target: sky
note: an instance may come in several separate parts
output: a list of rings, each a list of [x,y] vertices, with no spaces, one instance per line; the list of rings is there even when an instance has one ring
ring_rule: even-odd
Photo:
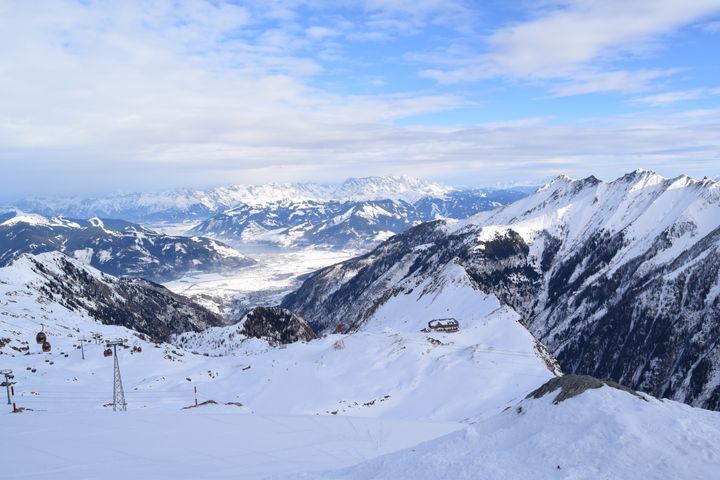
[[[720,0],[385,0],[134,1],[0,0],[0,199],[42,195],[84,195],[243,183],[308,181],[337,182],[351,176],[410,175],[463,186],[530,183],[562,173],[578,178],[591,175],[610,180],[636,168],[652,169],[663,175],[720,176]]]

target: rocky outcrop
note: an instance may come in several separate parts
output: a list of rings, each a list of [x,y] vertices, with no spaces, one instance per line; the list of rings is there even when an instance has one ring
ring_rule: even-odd
[[[531,398],[538,399],[555,392],[559,391],[553,399],[553,403],[557,404],[581,394],[587,390],[600,388],[605,386],[626,392],[639,398],[644,398],[630,388],[619,384],[611,380],[603,380],[587,375],[580,375],[568,374],[550,380],[537,389],[527,395],[526,398]]]
[[[271,345],[282,345],[302,341],[306,342],[316,338],[316,334],[305,320],[291,311],[280,307],[256,307],[246,314],[242,322],[241,333],[247,336],[264,339]]]

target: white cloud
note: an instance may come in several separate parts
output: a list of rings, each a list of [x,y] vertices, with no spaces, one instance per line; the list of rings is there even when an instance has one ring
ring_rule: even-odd
[[[720,33],[720,21],[714,21],[704,24],[702,27],[702,29],[708,32],[715,33]]]
[[[374,135],[389,129],[388,124],[402,117],[453,108],[464,101],[453,95],[414,94],[370,97],[331,94],[308,86],[304,78],[321,70],[318,62],[293,50],[294,35],[305,37],[304,31],[291,24],[287,29],[261,29],[246,9],[202,2],[153,2],[150,10],[135,1],[83,5],[75,2],[21,2],[0,12],[0,42],[14,47],[0,50],[0,162],[5,184],[16,190],[39,188],[38,178],[62,180],[66,188],[80,188],[90,178],[106,186],[119,182],[181,182],[199,178],[198,171],[207,172],[207,178],[227,179],[228,172],[240,178],[250,173],[268,175],[267,166],[293,166],[282,173],[291,176],[313,164],[323,174],[318,162],[330,162],[343,148],[363,151]]]
[[[696,89],[674,91],[670,91],[638,98],[634,100],[634,103],[655,106],[664,106],[686,101],[690,101],[717,95],[720,95],[720,89],[715,89],[700,88]]]
[[[82,3],[39,0],[0,4],[0,43],[13,47],[0,49],[0,167],[3,177],[3,195],[104,190],[109,188],[148,189],[197,184],[307,179],[336,180],[350,175],[406,173],[487,183],[509,175],[534,178],[559,171],[575,174],[613,172],[631,163],[661,169],[682,158],[691,163],[688,173],[712,166],[720,156],[718,111],[696,112],[665,118],[616,119],[608,124],[569,127],[547,118],[530,118],[459,127],[398,127],[396,121],[408,116],[445,110],[465,105],[462,97],[445,94],[413,93],[397,95],[361,96],[332,94],[309,86],[309,80],[324,68],[313,54],[327,41],[369,29],[349,25],[341,19],[304,26],[298,22],[293,3],[274,2],[265,10],[255,4],[242,8],[230,4],[188,1]],[[568,94],[573,89],[612,89],[634,81],[637,89],[663,73],[649,71],[636,78],[619,72],[605,77],[576,73],[573,83],[563,84],[556,94]],[[376,19],[397,17],[414,2],[372,6]],[[423,14],[412,25],[437,21],[432,14],[443,2],[419,2]],[[280,19],[281,27],[262,24],[265,18]],[[312,27],[324,27],[340,34],[317,30],[310,34]]]
[[[558,86],[551,88],[556,96],[565,96],[603,92],[636,92],[648,89],[652,80],[669,76],[675,73],[678,70],[643,70],[641,71],[619,71],[599,72],[592,74],[579,73],[573,76],[569,82],[561,82]]]
[[[541,9],[529,19],[504,26],[492,32],[487,41],[487,49],[483,52],[466,58],[460,67],[443,69],[433,68],[424,70],[421,75],[446,83],[474,81],[496,76],[505,76],[531,80],[560,80],[570,83],[555,90],[562,95],[610,91],[636,91],[646,89],[650,80],[664,76],[673,70],[657,71],[637,71],[612,69],[613,62],[640,56],[658,47],[665,36],[720,10],[720,0],[693,0],[682,2],[674,0],[564,0]]]
[[[306,31],[307,36],[311,38],[320,39],[336,36],[340,35],[340,32],[327,27],[321,26],[311,26]]]
[[[454,29],[470,29],[477,18],[476,9],[471,7],[472,3],[459,0],[363,0],[364,8],[369,14],[365,23],[369,30],[389,34],[413,34],[419,32],[428,25],[437,25],[448,26]]]
[[[491,53],[489,59],[505,72],[520,75],[555,76],[559,73],[571,73],[577,68],[599,59],[614,58],[638,52],[662,35],[672,32],[681,27],[720,10],[720,0],[692,0],[681,2],[674,0],[573,0],[564,2],[564,6],[536,18],[500,29],[490,37]]]

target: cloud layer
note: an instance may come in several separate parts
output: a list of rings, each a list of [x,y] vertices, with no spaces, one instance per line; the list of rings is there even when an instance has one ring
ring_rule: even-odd
[[[553,114],[518,116],[510,122],[486,117],[470,122],[451,122],[453,111],[481,107],[465,82],[498,81],[494,88],[512,89],[516,82],[540,82],[548,97],[565,97],[600,92],[647,92],[625,104],[658,106],[714,97],[717,91],[710,87],[655,92],[657,84],[683,71],[684,65],[646,66],[641,59],[661,48],[661,43],[681,27],[708,20],[707,27],[694,30],[713,38],[711,16],[720,9],[719,1],[674,1],[541,2],[519,16],[492,21],[471,3],[428,0],[367,1],[363,3],[282,1],[236,3],[192,1],[116,2],[12,1],[0,4],[0,41],[11,48],[0,49],[0,163],[5,181],[4,198],[43,193],[97,193],[110,189],[146,189],[223,183],[304,180],[335,181],[350,175],[403,173],[464,182],[491,183],[509,176],[535,178],[555,173],[615,175],[630,165],[675,172],[716,174],[720,148],[720,109],[695,108],[663,117],[651,112],[619,112],[599,119],[591,109],[571,122]],[[439,114],[440,121],[405,121]]]

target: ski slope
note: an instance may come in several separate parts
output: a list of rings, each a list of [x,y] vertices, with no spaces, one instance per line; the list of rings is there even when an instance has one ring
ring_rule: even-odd
[[[150,414],[130,411],[126,413],[69,411],[60,415],[0,415],[3,434],[13,438],[3,449],[3,469],[8,479],[19,480],[43,478],[84,480],[168,479],[211,479],[215,480],[260,479],[275,475],[345,467],[449,433],[460,428],[460,424],[325,416],[268,416],[237,413],[234,407],[209,406],[193,411]]]
[[[149,342],[146,337],[121,326],[101,325],[81,309],[75,311],[39,295],[40,274],[6,268],[0,288],[0,339],[0,369],[11,368],[15,375],[15,403],[22,413],[0,415],[3,433],[14,439],[3,452],[3,462],[12,479],[35,478],[53,473],[53,478],[252,478],[345,467],[462,429],[462,422],[498,413],[554,375],[536,344],[513,311],[500,307],[497,299],[473,289],[456,271],[448,271],[444,278],[450,288],[424,295],[422,288],[397,298],[379,310],[367,329],[348,335],[335,333],[307,343],[298,342],[276,349],[262,340],[245,338],[232,331],[239,326],[221,327],[176,336],[172,344]],[[141,347],[141,352],[120,348],[118,354],[128,412],[112,412],[113,358],[103,357],[103,343],[85,343],[83,360],[79,340],[96,334],[104,339],[126,338],[128,347]],[[421,332],[428,321],[440,315],[457,317],[462,328],[458,333]],[[42,322],[53,351],[44,354],[34,340]],[[200,403],[212,400],[214,404],[185,409],[195,403],[195,388]]]
[[[622,479],[641,478],[645,480],[683,479],[704,480],[716,479],[720,470],[720,450],[716,447],[720,434],[720,413],[694,408],[672,401],[662,401],[646,396],[638,397],[605,385],[554,405],[552,393],[538,399],[524,399],[511,409],[438,439],[347,468],[328,472],[278,477],[287,479],[340,480],[392,480],[400,478],[412,478],[416,480],[432,480],[444,478],[456,480],[495,479],[512,480],[539,479]]]

